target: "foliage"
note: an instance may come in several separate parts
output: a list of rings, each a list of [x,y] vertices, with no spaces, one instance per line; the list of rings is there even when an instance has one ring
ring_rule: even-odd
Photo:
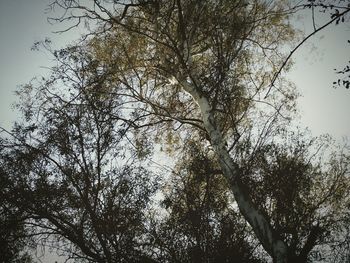
[[[17,124],[13,131],[14,140],[6,139],[2,141],[1,163],[4,176],[8,182],[5,187],[7,193],[3,200],[27,213],[26,224],[35,229],[38,241],[50,237],[51,241],[56,241],[71,258],[106,262],[139,261],[143,256],[139,248],[144,240],[144,229],[147,222],[144,211],[151,204],[150,199],[156,189],[155,179],[150,172],[142,167],[142,162],[134,160],[136,153],[123,144],[128,132],[128,126],[118,116],[118,101],[96,91],[87,93],[75,86],[71,89],[71,93],[61,92],[54,93],[50,86],[65,80],[60,74],[56,80],[55,75],[37,90],[32,86],[24,86],[22,93],[27,101],[29,97],[33,103],[27,106],[24,102],[21,106],[28,123],[35,121],[35,125],[26,126]],[[74,103],[67,103],[71,96],[78,96],[72,92],[81,93]],[[74,76],[66,72],[66,78],[72,80]],[[56,70],[63,75],[63,67]]]
[[[198,144],[190,140],[180,158],[186,162],[180,161],[171,177],[171,181],[164,187],[164,199],[161,204],[167,211],[167,216],[161,218],[151,233],[154,238],[154,246],[161,251],[160,262],[259,262],[263,262],[255,251],[254,244],[250,228],[234,207],[233,197],[229,190],[228,185],[217,166],[213,164],[209,153],[204,153]]]
[[[0,197],[2,201],[0,208],[0,262],[4,263],[8,262],[21,263],[29,263],[33,261],[28,250],[30,242],[29,231],[25,227],[23,223],[25,215],[22,211],[19,211],[17,207],[13,206],[13,204],[6,202],[7,195],[13,194],[6,191],[7,179],[2,170],[0,173],[0,187],[1,185]]]
[[[2,176],[7,180],[5,202],[27,215],[23,223],[33,227],[33,235],[62,249],[70,259],[97,262],[226,262],[230,261],[263,262],[268,254],[274,262],[308,262],[317,246],[340,243],[348,217],[348,156],[340,151],[324,160],[314,159],[322,153],[315,147],[315,140],[307,141],[304,136],[290,138],[285,135],[295,111],[296,89],[281,74],[281,68],[288,69],[285,45],[291,44],[297,34],[288,18],[298,9],[283,1],[180,1],[94,1],[85,5],[77,1],[56,0],[51,4],[66,11],[58,21],[93,21],[93,28],[81,42],[56,51],[51,50],[49,40],[41,43],[54,57],[57,63],[49,77],[24,86],[18,93],[22,99],[18,105],[24,116],[23,122],[14,126],[9,138],[1,139],[1,158]],[[156,150],[164,147],[176,163],[173,173],[151,167]]]
[[[309,139],[306,134],[300,133],[290,134],[284,137],[283,143],[266,145],[258,151],[253,162],[249,162],[244,170],[246,176],[245,181],[249,191],[254,192],[253,197],[262,210],[268,215],[274,228],[280,233],[290,249],[289,254],[290,262],[305,262],[307,258],[312,259],[310,253],[316,246],[333,243],[339,236],[339,230],[347,220],[349,200],[349,158],[346,151],[334,147],[329,137]],[[318,251],[325,259],[327,253]],[[347,234],[345,230],[341,235]],[[337,152],[332,152],[335,148]]]

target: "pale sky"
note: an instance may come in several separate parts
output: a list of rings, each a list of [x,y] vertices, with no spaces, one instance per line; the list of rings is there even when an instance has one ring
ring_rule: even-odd
[[[34,42],[44,40],[47,36],[51,39],[55,47],[62,47],[67,43],[79,37],[79,33],[73,31],[63,34],[55,34],[51,32],[62,29],[62,26],[56,25],[50,25],[47,21],[47,17],[53,13],[48,13],[47,7],[51,0],[0,0],[0,126],[7,128],[11,128],[11,123],[18,118],[18,114],[11,110],[11,105],[16,99],[14,92],[19,85],[28,83],[34,77],[43,74],[48,71],[43,67],[48,67],[52,61],[52,56],[43,52],[31,51]]]
[[[293,59],[295,63],[291,71],[287,75],[296,85],[302,95],[298,102],[301,114],[301,122],[303,126],[308,126],[315,136],[328,133],[339,140],[345,136],[350,137],[350,90],[343,88],[332,89],[332,83],[338,79],[338,75],[334,71],[335,67],[340,70],[348,64],[350,59],[350,44],[346,41],[350,39],[350,20],[347,25],[343,24],[337,26],[331,25],[313,37],[295,53]],[[311,17],[307,16],[304,20],[304,27],[308,32],[312,31]],[[326,23],[319,18],[315,20],[320,26]],[[323,19],[329,19],[329,15],[323,15]]]
[[[301,114],[301,125],[309,127],[313,135],[328,133],[339,140],[345,136],[350,136],[350,91],[344,88],[332,89],[332,82],[338,79],[334,73],[333,68],[342,69],[350,59],[350,44],[347,44],[347,39],[350,39],[350,31],[349,26],[331,26],[316,36],[298,51],[293,58],[295,62],[293,69],[288,75],[291,80],[295,82],[303,97],[298,100]],[[30,50],[35,41],[42,40],[46,37],[50,37],[56,46],[61,46],[71,40],[80,37],[75,31],[59,35],[51,33],[59,28],[48,24],[46,19],[48,14],[45,13],[46,5],[51,1],[47,0],[0,0],[0,126],[9,129],[18,116],[11,108],[11,104],[15,101],[14,91],[18,85],[27,83],[35,76],[46,73],[42,67],[49,66],[52,58],[43,52],[35,52]],[[312,21],[307,18],[304,22],[309,22],[304,26],[309,29]]]

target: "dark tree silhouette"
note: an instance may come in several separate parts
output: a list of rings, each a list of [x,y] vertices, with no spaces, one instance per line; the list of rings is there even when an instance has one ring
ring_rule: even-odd
[[[302,140],[294,140],[288,145],[286,133],[295,110],[296,90],[281,74],[293,52],[321,28],[317,29],[290,53],[285,53],[285,44],[291,44],[296,33],[290,22],[290,15],[304,7],[338,10],[340,8],[312,1],[296,7],[282,1],[204,1],[196,0],[152,1],[93,1],[89,4],[74,0],[56,0],[51,5],[67,11],[57,21],[91,22],[91,29],[78,44],[56,51],[51,51],[48,40],[41,44],[54,55],[57,64],[49,77],[35,84],[25,85],[19,93],[22,98],[19,108],[23,111],[24,122],[15,126],[9,137],[1,140],[1,165],[8,181],[6,198],[9,203],[27,214],[26,224],[35,227],[36,236],[50,239],[61,245],[71,258],[99,262],[133,262],[219,260],[224,262],[241,256],[245,260],[263,260],[264,256],[255,254],[252,245],[255,241],[276,263],[306,262],[317,245],[336,243],[345,232],[343,228],[348,217],[348,158],[346,154],[335,154],[322,163],[314,162],[314,155],[309,152],[311,145],[302,146]],[[154,149],[163,147],[177,161],[182,186],[171,185],[174,196],[165,195],[163,204],[170,214],[157,223],[152,216],[152,202],[159,180],[150,167]],[[333,21],[340,23],[349,10],[332,14]],[[228,214],[225,218],[226,206],[235,206]],[[163,169],[160,174],[166,181],[168,173]],[[191,145],[196,147],[197,154],[191,154]],[[231,195],[231,199],[219,198],[222,194]]]

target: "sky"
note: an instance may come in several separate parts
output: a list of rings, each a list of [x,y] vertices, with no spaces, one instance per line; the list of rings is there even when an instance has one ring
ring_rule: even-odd
[[[54,34],[53,32],[64,28],[60,25],[50,25],[47,21],[47,16],[53,16],[53,13],[48,11],[48,5],[52,0],[0,0],[0,126],[7,128],[11,128],[11,123],[18,118],[18,112],[14,111],[12,105],[16,99],[14,92],[21,85],[28,83],[33,77],[44,75],[48,70],[44,68],[52,65],[53,61],[49,54],[42,51],[31,51],[34,42],[43,40],[47,37],[52,40],[54,47],[58,48],[63,47],[67,43],[79,37],[78,31],[73,31],[63,34]]]
[[[332,82],[337,80],[337,76],[334,72],[334,68],[342,69],[350,59],[350,44],[346,43],[350,36],[350,22],[348,26],[331,26],[324,30],[296,52],[293,58],[294,66],[288,76],[296,85],[302,95],[298,102],[300,113],[300,125],[309,127],[313,135],[317,136],[325,133],[329,134],[338,140],[350,135],[350,91],[344,88],[332,89]],[[59,35],[51,33],[63,27],[50,25],[47,21],[48,14],[46,9],[50,0],[0,0],[0,126],[9,129],[14,121],[19,117],[18,113],[12,109],[11,105],[16,99],[14,93],[19,85],[27,83],[34,77],[43,74],[48,71],[43,67],[49,67],[53,60],[47,53],[31,51],[31,47],[35,41],[42,40],[46,37],[51,38],[56,47],[62,47],[70,41],[79,37],[78,33],[74,31]],[[311,18],[306,16],[299,25],[307,30],[311,30]],[[321,25],[323,20],[317,19],[317,23]]]
[[[317,136],[327,133],[339,140],[345,137],[350,137],[350,90],[345,89],[344,87],[335,89],[332,84],[339,76],[335,73],[334,69],[340,70],[350,63],[350,43],[346,42],[350,39],[350,21],[346,24],[332,25],[326,28],[313,37],[293,55],[294,66],[291,71],[287,75],[296,85],[302,95],[298,102],[301,118],[301,125],[309,127],[313,135]],[[303,18],[303,25],[299,26],[307,32],[312,32],[312,20],[309,14]],[[316,22],[320,27],[329,19],[329,15],[320,14],[316,18]]]

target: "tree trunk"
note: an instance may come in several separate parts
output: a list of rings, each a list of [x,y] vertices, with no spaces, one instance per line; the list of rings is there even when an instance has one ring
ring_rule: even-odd
[[[210,104],[207,98],[193,85],[187,81],[181,81],[180,83],[186,92],[190,94],[198,105],[202,115],[204,126],[210,138],[212,146],[218,157],[222,171],[229,183],[240,211],[244,217],[252,227],[254,232],[266,251],[268,252],[276,263],[287,263],[287,247],[283,240],[279,237],[263,214],[257,209],[250,197],[249,193],[245,190],[246,188],[241,181],[238,166],[231,158],[225,144],[225,142],[219,129],[216,124],[215,118]]]

